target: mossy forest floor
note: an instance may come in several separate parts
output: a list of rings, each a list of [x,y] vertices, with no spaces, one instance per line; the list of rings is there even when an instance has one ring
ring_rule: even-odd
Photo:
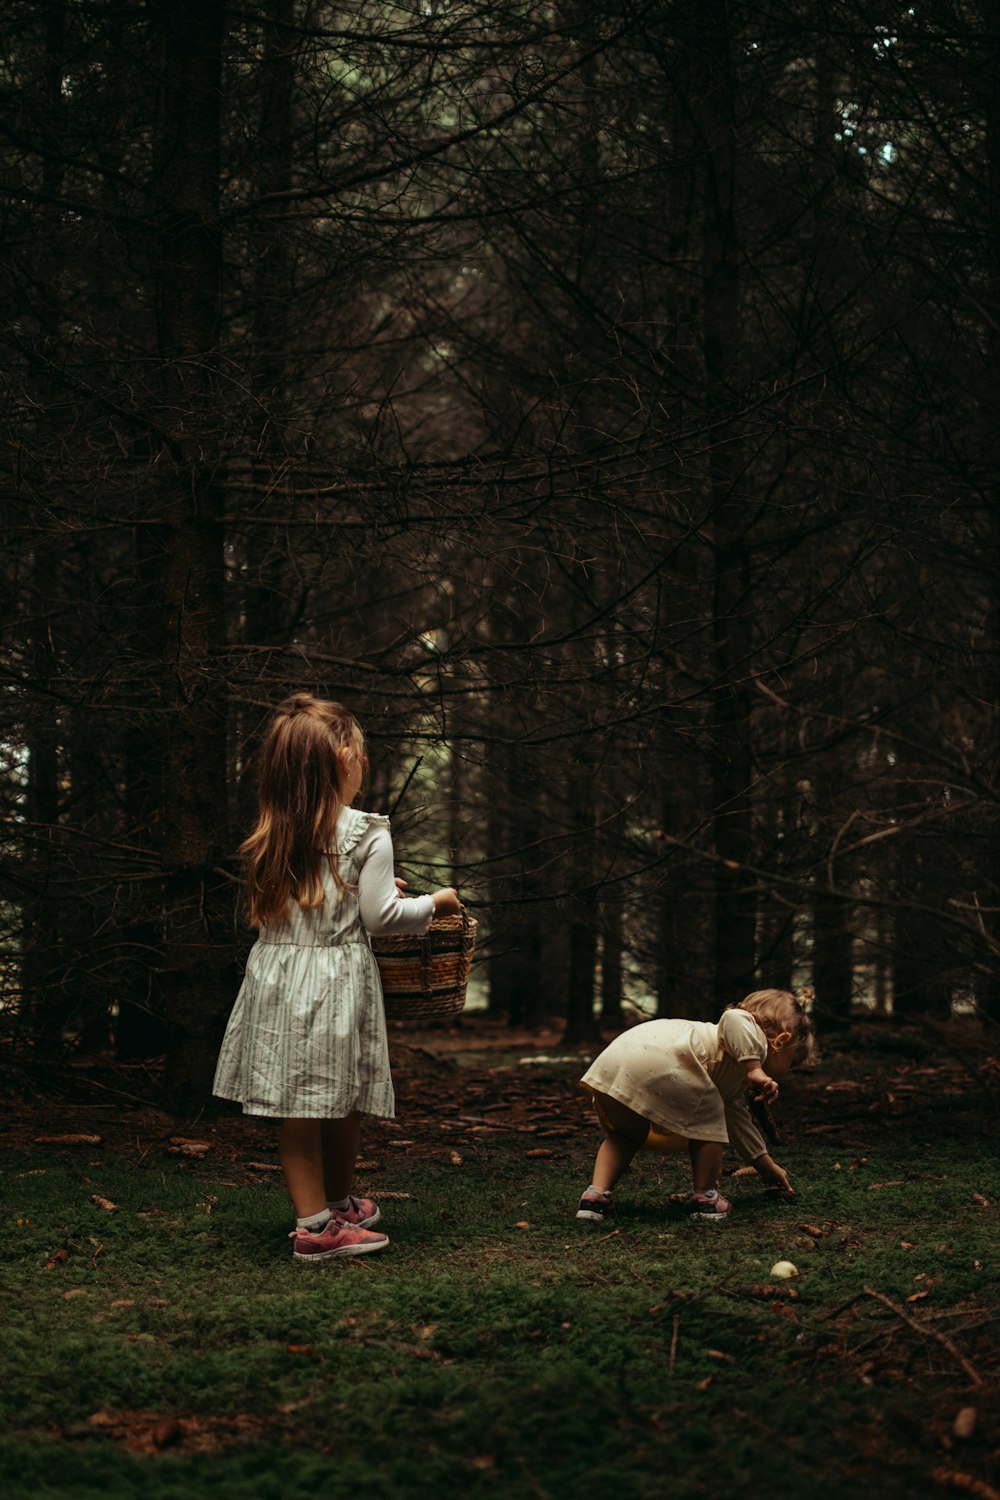
[[[379,1198],[392,1245],[382,1254],[311,1269],[290,1261],[289,1216],[268,1126],[230,1116],[179,1126],[149,1105],[151,1081],[144,1071],[80,1066],[43,1091],[20,1074],[4,1127],[0,1485],[10,1499],[99,1495],[249,1500],[304,1495],[398,1499],[460,1492],[471,1497],[853,1497],[865,1491],[886,1500],[950,1494],[1000,1500],[1000,1434],[997,1110],[1000,1050],[971,1025],[928,1034],[865,1021],[812,1072],[791,1078],[775,1111],[785,1139],[774,1154],[792,1172],[798,1198],[777,1200],[744,1174],[727,1178],[735,1212],[722,1227],[689,1222],[678,1198],[688,1187],[684,1161],[641,1156],[620,1189],[618,1218],[608,1226],[575,1221],[599,1132],[554,1034],[519,1038],[475,1017],[448,1031],[393,1035],[400,1115],[366,1133],[359,1188]],[[777,1260],[792,1260],[800,1275],[782,1282],[769,1273]],[[60,1134],[100,1138],[71,1144],[38,1143]]]

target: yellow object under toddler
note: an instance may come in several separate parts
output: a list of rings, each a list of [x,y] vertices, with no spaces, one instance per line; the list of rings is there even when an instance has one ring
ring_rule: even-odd
[[[644,1142],[639,1149],[670,1155],[684,1153],[688,1148],[689,1142],[687,1138],[672,1132],[660,1131],[650,1123]],[[606,1132],[611,1133],[613,1129],[606,1115],[603,1105],[603,1096],[588,1085],[584,1085],[592,1095],[598,1119]]]

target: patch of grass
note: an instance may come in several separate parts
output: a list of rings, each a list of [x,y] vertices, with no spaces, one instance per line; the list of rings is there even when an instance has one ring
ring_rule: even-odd
[[[621,1185],[619,1217],[611,1226],[576,1222],[573,1213],[594,1143],[585,1138],[551,1161],[530,1161],[499,1145],[467,1153],[464,1165],[395,1163],[378,1184],[413,1197],[383,1205],[392,1244],[384,1254],[313,1269],[291,1263],[286,1202],[279,1184],[234,1190],[181,1163],[130,1169],[110,1158],[86,1166],[53,1155],[16,1161],[7,1175],[0,1251],[8,1325],[0,1353],[1,1458],[8,1496],[212,1496],[264,1500],[300,1491],[416,1497],[456,1485],[474,1496],[561,1496],[622,1491],[638,1497],[797,1494],[840,1500],[866,1484],[890,1500],[930,1493],[933,1468],[958,1461],[941,1446],[959,1405],[981,1407],[980,1431],[958,1455],[962,1472],[995,1483],[998,1169],[992,1149],[928,1141],[862,1159],[820,1145],[788,1151],[801,1192],[794,1204],[775,1201],[737,1179],[732,1220],[720,1227],[690,1223],[668,1195],[687,1186],[682,1165],[645,1159]],[[802,1275],[767,1298],[771,1264],[792,1259]],[[119,1205],[109,1212],[90,1202],[95,1193]],[[44,1269],[60,1247],[67,1259]]]

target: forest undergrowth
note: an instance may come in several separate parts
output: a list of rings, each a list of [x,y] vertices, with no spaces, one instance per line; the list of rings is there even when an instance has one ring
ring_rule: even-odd
[[[636,1495],[801,1494],[836,1500],[867,1486],[881,1497],[1000,1494],[996,1103],[1000,1064],[972,1035],[860,1027],[814,1071],[789,1081],[777,1113],[784,1140],[774,1150],[798,1186],[795,1200],[775,1198],[730,1162],[726,1189],[735,1211],[721,1227],[686,1219],[684,1161],[641,1156],[621,1186],[615,1221],[597,1225],[573,1217],[598,1137],[572,1061],[559,1061],[551,1038],[512,1039],[485,1023],[395,1040],[400,1117],[367,1133],[360,1186],[379,1199],[391,1246],[379,1255],[302,1270],[290,1260],[288,1212],[268,1126],[229,1117],[178,1127],[115,1074],[85,1069],[56,1086],[57,1106],[27,1085],[9,1105],[1,1254],[7,1333],[0,1354],[0,1467],[7,1496],[269,1497],[322,1488],[324,1495],[421,1496],[456,1485],[472,1496]],[[785,1259],[799,1274],[780,1280],[771,1267]]]

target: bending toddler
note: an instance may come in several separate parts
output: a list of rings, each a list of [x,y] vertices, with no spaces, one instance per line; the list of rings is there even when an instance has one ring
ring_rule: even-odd
[[[813,1028],[801,1000],[785,990],[768,989],[754,992],[724,1012],[718,1024],[677,1019],[646,1021],[621,1034],[596,1058],[581,1081],[594,1095],[595,1108],[606,1133],[596,1158],[591,1185],[583,1192],[576,1217],[601,1222],[612,1212],[614,1186],[639,1150],[689,1151],[694,1179],[688,1205],[694,1218],[720,1224],[732,1208],[718,1190],[724,1147],[730,1141],[766,1182],[792,1193],[787,1172],[772,1158],[746,1103],[748,1089],[769,1105],[779,1094],[779,1082],[792,1066],[808,1058],[814,1050]]]

